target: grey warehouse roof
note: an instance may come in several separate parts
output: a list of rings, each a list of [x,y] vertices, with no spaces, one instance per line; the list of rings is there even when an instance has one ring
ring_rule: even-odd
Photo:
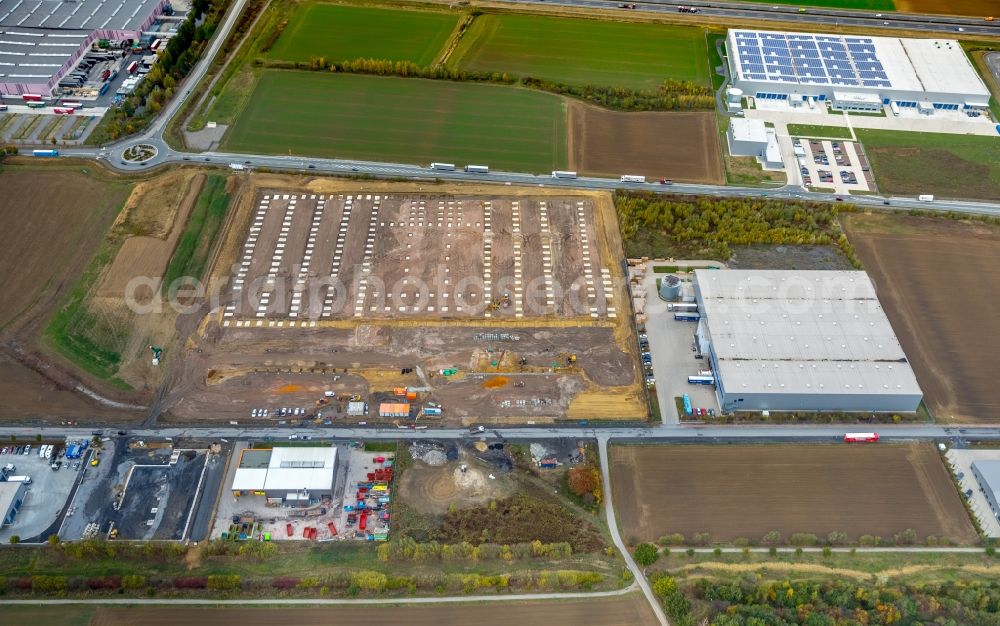
[[[977,460],[972,462],[972,467],[978,472],[987,483],[983,487],[993,492],[995,500],[1000,502],[1000,460]]]
[[[898,340],[877,298],[873,284],[863,271],[695,270],[696,284],[703,326],[717,360],[719,377],[727,392],[806,394],[810,393],[891,394],[920,395],[919,386]]]
[[[11,28],[31,28],[53,30],[82,30],[86,31],[105,30],[136,30],[163,0],[79,0],[73,1],[51,0],[0,0],[0,26]]]
[[[32,31],[16,27],[0,26],[0,79],[4,82],[44,82],[57,72],[71,55],[84,44],[90,33],[86,31],[62,31],[58,32]]]

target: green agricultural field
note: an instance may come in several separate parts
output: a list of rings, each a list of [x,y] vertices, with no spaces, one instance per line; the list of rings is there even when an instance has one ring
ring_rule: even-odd
[[[876,10],[895,11],[895,6],[893,0],[776,0],[742,0],[748,2],[764,3],[772,5],[781,4],[807,7],[811,6],[844,9],[869,10]]]
[[[429,11],[399,10],[388,8],[349,6],[317,3],[306,3],[297,8],[285,29],[266,56],[272,59],[290,61],[307,62],[313,57],[324,57],[331,62],[367,58],[386,59],[394,61],[411,61],[421,66],[431,65],[458,22],[459,14]]]
[[[497,71],[573,84],[605,85],[642,89],[654,88],[666,78],[691,81],[706,86],[711,84],[705,33],[701,28],[639,23],[628,23],[515,14],[493,15],[487,14],[476,18],[448,60],[450,66],[468,70]]]
[[[550,94],[506,86],[279,70],[263,71],[246,106],[224,139],[225,150],[367,159],[424,164],[434,161],[484,164],[496,169],[542,172],[565,167],[568,156],[564,99]]]
[[[903,195],[934,194],[945,197],[994,200],[1000,196],[1000,137],[855,129],[856,133],[870,159],[876,181],[883,192]]]

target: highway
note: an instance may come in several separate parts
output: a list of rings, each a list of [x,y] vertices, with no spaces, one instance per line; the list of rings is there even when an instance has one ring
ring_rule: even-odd
[[[989,9],[984,6],[983,16],[967,17],[924,14],[868,11],[811,7],[801,7],[787,5],[743,2],[660,1],[654,0],[627,3],[608,0],[494,0],[502,3],[544,6],[558,6],[631,11],[620,6],[636,4],[634,11],[675,14],[697,20],[701,17],[720,18],[714,21],[770,21],[819,27],[825,26],[840,27],[847,26],[878,30],[902,30],[970,35],[1000,36],[1000,21],[986,21],[985,17],[995,15],[1000,20],[1000,8]],[[681,6],[697,8],[698,14],[681,13],[677,10]]]
[[[534,185],[575,189],[638,189],[679,194],[725,197],[768,197],[785,200],[846,201],[867,209],[922,209],[931,211],[1000,216],[1000,202],[993,203],[950,200],[919,202],[914,198],[870,196],[839,196],[835,194],[811,192],[800,185],[768,188],[694,184],[623,183],[617,178],[580,177],[575,179],[556,179],[544,174],[491,171],[487,174],[436,171],[420,165],[353,160],[277,155],[261,155],[221,152],[185,153],[172,149],[163,138],[166,126],[184,105],[193,87],[201,82],[244,8],[246,0],[235,0],[203,57],[185,80],[180,96],[168,103],[150,127],[139,136],[128,138],[101,148],[66,148],[59,151],[62,156],[105,160],[111,168],[128,172],[140,171],[162,165],[189,162],[227,167],[235,163],[251,168],[265,168],[278,171],[418,180],[443,180],[459,182],[484,182],[508,185]],[[686,6],[698,6],[704,14],[738,19],[769,19],[823,24],[832,23],[875,27],[884,21],[909,28],[944,32],[961,27],[967,32],[1000,36],[1000,22],[986,22],[980,18],[961,18],[925,15],[888,13],[876,20],[871,12],[808,8],[806,13],[799,13],[797,8],[743,3],[687,2]],[[516,4],[554,4],[595,8],[617,8],[619,3],[600,0],[510,0]],[[121,156],[124,148],[142,143],[156,147],[157,155],[144,163],[126,162]],[[637,2],[638,10],[676,13],[681,3],[671,2]]]

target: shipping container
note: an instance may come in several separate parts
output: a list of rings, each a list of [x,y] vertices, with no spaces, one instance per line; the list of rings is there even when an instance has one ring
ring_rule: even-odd
[[[668,303],[667,307],[668,311],[698,312],[698,307],[697,303]]]
[[[574,171],[552,171],[552,178],[573,179],[577,178],[577,173]]]
[[[453,171],[457,168],[454,164],[446,163],[441,163],[435,162],[430,164],[430,169],[442,171]]]
[[[481,174],[489,173],[489,167],[482,165],[466,165],[464,169],[465,173],[483,173]]]
[[[38,102],[42,100],[42,96],[37,94],[22,94],[23,101],[28,102]]]
[[[126,69],[129,74],[132,74],[136,72],[138,68],[138,62],[136,61],[132,61],[127,67]]]
[[[646,181],[645,176],[639,175],[623,175],[619,178],[621,182],[632,183],[645,183]]]
[[[688,376],[688,384],[708,385],[712,385],[715,383],[714,376],[696,375]]]
[[[677,321],[700,321],[700,314],[696,312],[678,312],[674,314],[674,319]]]

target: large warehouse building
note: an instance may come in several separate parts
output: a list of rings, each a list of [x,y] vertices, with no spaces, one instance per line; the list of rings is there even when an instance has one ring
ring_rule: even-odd
[[[919,39],[764,31],[739,29],[728,31],[727,48],[730,73],[735,86],[758,101],[779,101],[798,106],[829,103],[833,110],[880,110],[894,102],[899,108],[911,108],[929,114],[937,110],[988,109],[990,93],[958,42],[953,40]]]
[[[977,460],[972,463],[971,468],[976,479],[991,508],[991,513],[1000,520],[1000,460]]]
[[[0,0],[0,94],[11,95],[30,94],[49,95],[57,84],[76,64],[94,42],[100,39],[115,40],[138,39],[168,5],[166,0]]]
[[[923,395],[904,353],[877,298],[873,284],[863,271],[695,270],[695,294],[701,316],[695,338],[712,365],[720,407],[725,411],[800,411],[915,412]]]
[[[242,451],[232,484],[234,496],[250,495],[265,496],[269,503],[304,506],[332,496],[337,472],[338,459],[336,446],[322,447],[276,447],[272,449],[246,449]]]

